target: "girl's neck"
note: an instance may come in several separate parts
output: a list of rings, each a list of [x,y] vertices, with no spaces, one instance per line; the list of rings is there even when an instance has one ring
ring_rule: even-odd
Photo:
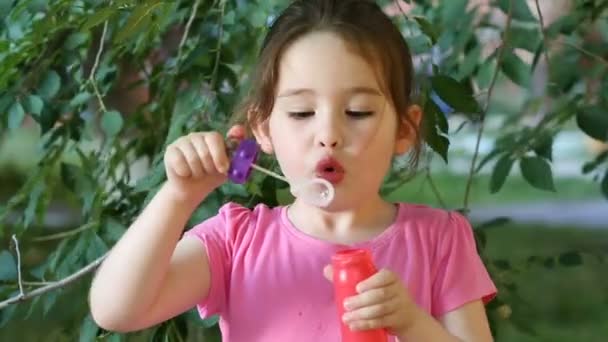
[[[396,206],[383,200],[378,196],[374,198],[363,202],[357,207],[339,211],[327,211],[317,207],[311,206],[301,201],[296,200],[288,209],[288,216],[292,224],[298,229],[307,234],[323,240],[344,244],[350,244],[369,240],[378,235],[391,225],[394,222],[397,211]]]

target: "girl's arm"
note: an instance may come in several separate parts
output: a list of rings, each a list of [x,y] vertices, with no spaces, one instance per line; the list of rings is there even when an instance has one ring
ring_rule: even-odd
[[[440,318],[441,324],[453,335],[458,337],[463,341],[493,341],[485,309],[481,300],[477,300],[466,304],[455,310],[447,313]]]
[[[439,321],[428,314],[424,312],[420,312],[417,319],[408,331],[406,336],[399,336],[401,341],[442,341],[478,342],[489,342],[493,340],[484,307],[481,300],[477,300],[466,304],[461,307],[442,316]]]
[[[180,138],[168,147],[165,156],[165,165],[168,179],[144,210],[114,247],[102,264],[93,281],[90,292],[90,306],[92,315],[97,324],[107,330],[124,332],[142,329],[168,319],[192,307],[208,295],[211,277],[206,252],[199,242],[190,238],[180,239],[186,223],[199,203],[211,192],[225,181],[229,163],[223,137],[216,132],[204,133],[195,133]]]
[[[197,301],[207,295],[210,281],[210,274],[206,254],[199,241],[184,239],[178,242],[184,227],[194,208],[175,199],[167,187],[163,186],[142,213],[115,246],[101,266],[95,277],[90,290],[90,307],[92,315],[97,324],[107,330],[124,332],[142,329],[168,319],[194,306]]]

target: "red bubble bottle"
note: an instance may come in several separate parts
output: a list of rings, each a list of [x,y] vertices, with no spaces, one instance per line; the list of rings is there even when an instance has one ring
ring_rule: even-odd
[[[356,285],[377,272],[376,268],[373,263],[370,251],[365,249],[349,249],[340,251],[332,255],[333,280],[335,299],[341,327],[342,342],[388,342],[387,334],[385,329],[379,329],[356,331],[351,331],[347,324],[342,321],[342,317],[345,311],[343,303],[346,298],[357,294]]]

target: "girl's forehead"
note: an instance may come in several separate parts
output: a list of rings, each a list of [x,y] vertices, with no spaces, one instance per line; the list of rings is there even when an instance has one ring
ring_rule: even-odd
[[[279,62],[279,77],[277,87],[279,93],[286,88],[302,87],[323,90],[331,90],[357,88],[368,88],[380,90],[378,67],[370,63],[369,58],[365,58],[359,49],[335,33],[329,32],[316,32],[302,36],[290,44],[285,50]]]

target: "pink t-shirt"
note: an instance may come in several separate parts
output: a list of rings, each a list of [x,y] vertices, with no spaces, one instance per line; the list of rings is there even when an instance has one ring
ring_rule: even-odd
[[[232,202],[223,206],[217,215],[192,228],[185,234],[199,238],[206,248],[211,270],[211,285],[208,297],[196,305],[202,318],[207,318],[217,313],[224,342],[287,341],[340,341],[339,322],[334,301],[332,284],[324,278],[322,271],[336,251],[349,247],[361,247],[370,249],[377,267],[390,269],[400,275],[417,304],[432,315],[438,317],[471,301],[481,299],[487,302],[496,294],[496,289],[477,252],[471,227],[465,218],[458,213],[413,204],[398,204],[398,213],[396,221],[382,233],[369,241],[348,246],[327,242],[303,233],[288,220],[286,207],[270,208],[262,204],[250,210]]]

